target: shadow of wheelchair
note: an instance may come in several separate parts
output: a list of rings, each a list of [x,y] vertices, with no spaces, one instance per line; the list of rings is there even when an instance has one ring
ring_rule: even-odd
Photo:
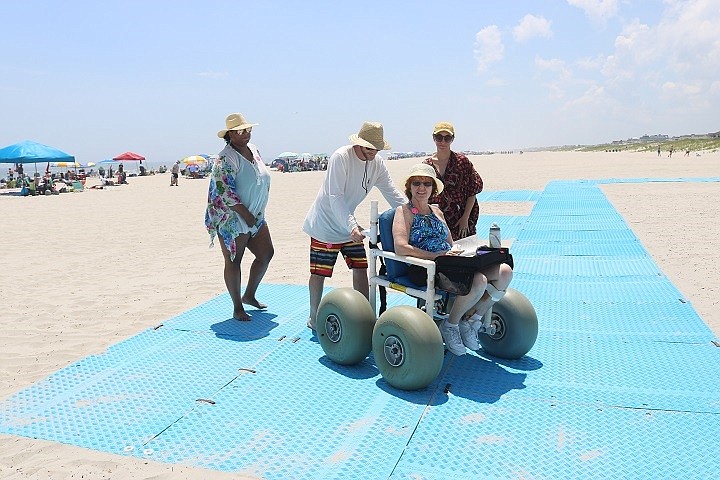
[[[489,356],[479,356],[475,354],[469,353],[455,359],[450,367],[445,371],[442,379],[451,394],[481,403],[495,403],[504,395],[515,390],[521,390],[526,388],[525,381],[528,375],[527,373],[509,371],[509,369],[528,370],[527,366],[531,365],[535,370],[542,367],[542,363],[527,357],[517,360],[504,360]]]

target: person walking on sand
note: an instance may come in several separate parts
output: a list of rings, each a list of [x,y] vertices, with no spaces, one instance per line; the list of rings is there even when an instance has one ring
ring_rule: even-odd
[[[256,292],[274,254],[274,249],[265,215],[265,210],[268,202],[271,177],[256,146],[249,142],[254,124],[248,122],[239,112],[226,116],[226,127],[216,134],[225,141],[226,145],[212,165],[205,221],[206,227],[211,237],[211,247],[216,236],[220,237],[220,245],[224,259],[224,280],[233,304],[233,319],[248,322],[252,317],[245,311],[243,303],[262,310],[268,307],[256,298]],[[245,292],[241,295],[241,262],[246,248],[254,255]]]
[[[434,126],[432,136],[436,146],[436,152],[433,156],[426,159],[424,163],[431,165],[437,173],[439,179],[444,182],[445,188],[441,193],[433,195],[430,199],[430,204],[438,204],[450,229],[451,235],[454,240],[476,235],[476,226],[479,216],[479,205],[475,196],[483,190],[483,183],[482,179],[468,158],[461,153],[454,152],[450,148],[455,136],[454,126],[448,122],[439,122]]]
[[[322,186],[304,221],[303,229],[310,237],[310,277],[308,283],[309,290],[310,310],[307,326],[314,330],[325,279],[331,277],[338,253],[342,254],[348,267],[352,270],[353,287],[368,299],[369,295],[367,256],[363,242],[363,230],[354,215],[355,209],[365,199],[372,188],[376,187],[391,206],[396,207],[407,202],[402,192],[395,187],[383,159],[376,153],[392,148],[384,139],[383,125],[376,122],[364,122],[358,133],[349,137],[351,144],[339,148],[330,157]]]
[[[661,148],[659,144],[657,148],[657,154],[659,158],[661,155]]]
[[[180,161],[176,161],[176,162],[171,168],[171,182],[170,186],[179,186],[178,184],[179,172],[180,167],[179,166]]]

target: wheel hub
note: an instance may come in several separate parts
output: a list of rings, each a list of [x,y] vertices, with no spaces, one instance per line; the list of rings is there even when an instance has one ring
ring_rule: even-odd
[[[491,319],[491,324],[495,330],[493,334],[489,336],[495,340],[498,340],[504,337],[506,329],[505,327],[505,323],[503,319],[499,314],[493,313]]]
[[[326,336],[331,342],[335,343],[339,342],[342,336],[342,326],[340,320],[338,316],[334,314],[329,314],[326,319],[325,326],[325,330]]]
[[[385,358],[390,365],[394,367],[400,367],[404,362],[404,350],[402,342],[397,336],[390,335],[385,338],[383,349]]]

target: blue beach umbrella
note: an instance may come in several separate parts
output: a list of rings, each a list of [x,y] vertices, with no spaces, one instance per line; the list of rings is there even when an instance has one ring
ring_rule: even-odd
[[[32,141],[26,140],[0,149],[0,163],[30,163],[53,162],[75,162],[75,157],[58,149]]]

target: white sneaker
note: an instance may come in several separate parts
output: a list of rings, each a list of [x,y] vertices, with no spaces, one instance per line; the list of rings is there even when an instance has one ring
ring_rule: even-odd
[[[479,350],[480,346],[478,339],[478,332],[473,327],[472,323],[469,318],[468,320],[461,320],[459,323],[459,330],[462,340],[463,344],[469,349],[473,351]]]
[[[442,320],[440,327],[440,331],[443,339],[448,350],[455,355],[459,356],[466,354],[466,349],[463,343],[460,333],[459,326],[451,324],[446,320]]]

